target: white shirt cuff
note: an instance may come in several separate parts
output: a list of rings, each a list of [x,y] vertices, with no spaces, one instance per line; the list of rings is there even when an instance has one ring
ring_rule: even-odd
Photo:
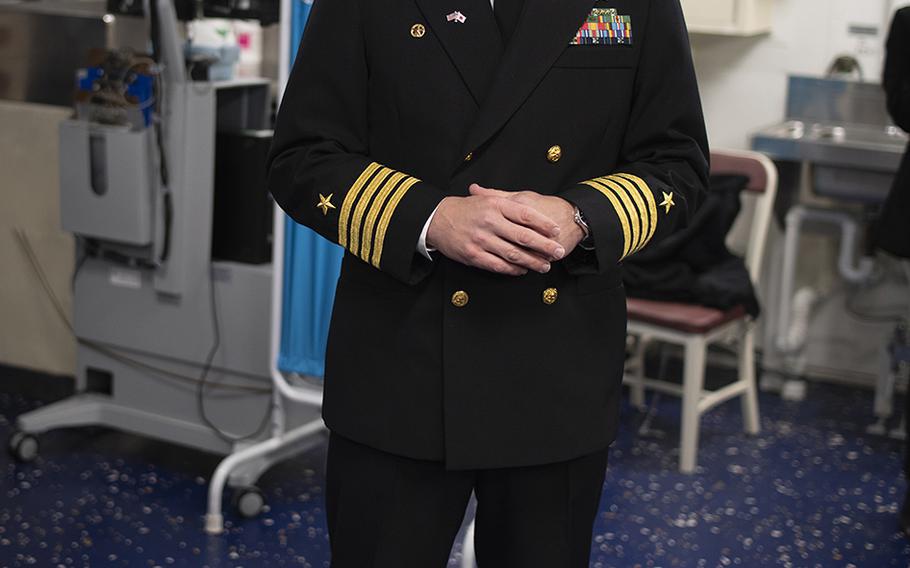
[[[426,243],[427,234],[432,220],[436,213],[438,206],[429,216],[420,234],[417,245],[417,251],[428,259],[432,260],[431,252],[435,252],[436,248],[429,248]]]

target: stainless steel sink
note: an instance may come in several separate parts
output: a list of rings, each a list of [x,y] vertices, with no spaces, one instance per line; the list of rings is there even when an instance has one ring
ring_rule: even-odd
[[[753,135],[753,141],[774,147],[775,141],[798,141],[807,143],[838,146],[839,147],[881,151],[890,154],[901,155],[910,139],[906,133],[892,125],[885,126],[813,123],[809,124],[799,120],[790,120],[761,130]]]
[[[808,123],[798,120],[789,120],[761,130],[752,136],[752,147],[779,161],[808,162],[813,166],[813,189],[817,194],[855,201],[875,202],[882,201],[890,188],[894,174],[897,170],[910,137],[895,126],[882,126],[847,124]]]
[[[910,138],[898,128],[889,124],[883,92],[880,86],[873,84],[793,76],[789,80],[786,115],[787,120],[760,130],[752,134],[752,148],[765,153],[778,162],[809,163],[812,169],[812,187],[816,194],[856,201],[877,202],[883,200],[889,189]]]

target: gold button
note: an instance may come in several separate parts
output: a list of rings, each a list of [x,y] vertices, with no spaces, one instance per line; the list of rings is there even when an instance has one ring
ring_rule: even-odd
[[[422,24],[417,23],[412,26],[410,30],[411,36],[415,38],[421,38],[425,35],[426,31],[425,26]]]
[[[561,159],[562,155],[562,148],[558,145],[554,145],[548,149],[547,154],[547,160],[552,163],[556,163]]]
[[[465,156],[464,161],[467,162],[471,161],[473,158],[473,152],[470,152]]]
[[[464,291],[460,290],[453,293],[451,300],[452,304],[457,307],[463,307],[467,305],[469,301],[469,295]]]
[[[547,305],[552,305],[557,301],[558,295],[558,290],[555,288],[548,288],[543,291],[542,296],[543,303]]]

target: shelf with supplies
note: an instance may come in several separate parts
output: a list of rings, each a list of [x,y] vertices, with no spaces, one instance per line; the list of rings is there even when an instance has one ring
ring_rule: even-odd
[[[690,34],[698,34],[747,37],[770,33],[772,25],[772,8],[773,0],[681,0]]]

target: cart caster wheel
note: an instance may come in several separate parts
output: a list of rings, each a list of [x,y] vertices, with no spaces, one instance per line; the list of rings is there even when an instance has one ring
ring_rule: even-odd
[[[24,463],[32,462],[38,456],[39,450],[39,446],[38,439],[33,435],[20,431],[16,431],[10,437],[8,443],[8,450],[13,457],[18,461]]]
[[[247,487],[236,490],[234,501],[234,505],[238,513],[245,518],[253,518],[259,515],[262,511],[265,505],[265,500],[263,495],[259,489],[255,487]]]

